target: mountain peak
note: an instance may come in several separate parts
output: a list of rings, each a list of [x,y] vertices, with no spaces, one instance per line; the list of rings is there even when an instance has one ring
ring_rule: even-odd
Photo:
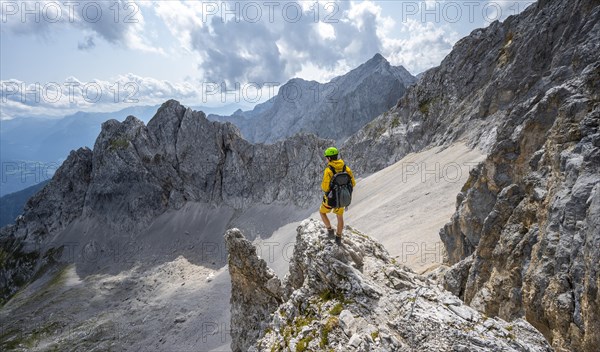
[[[363,64],[358,67],[361,68],[372,70],[370,69],[382,67],[386,69],[390,69],[391,65],[387,59],[379,53],[377,53],[370,59]]]
[[[381,61],[388,62],[380,53],[376,53],[369,61],[375,61],[379,62]]]
[[[412,85],[416,80],[405,68],[392,66],[381,54],[377,53],[372,58],[345,74],[334,78],[326,84],[299,78],[293,78],[280,87],[278,94],[267,103],[259,104],[251,111],[229,116],[210,116],[212,120],[232,122],[238,126],[243,136],[253,143],[272,143],[302,132],[312,133],[322,138],[333,139],[343,141],[377,116],[395,105],[408,86]]]

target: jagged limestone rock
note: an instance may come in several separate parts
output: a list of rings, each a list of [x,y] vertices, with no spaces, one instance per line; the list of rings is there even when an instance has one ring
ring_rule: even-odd
[[[250,241],[246,240],[240,230],[234,228],[226,233],[225,240],[228,250],[228,266],[230,275],[232,279],[231,302],[231,320],[233,328],[231,332],[232,338],[232,351],[247,351],[258,338],[258,332],[266,327],[269,317],[281,303],[283,298],[283,291],[280,281],[272,270],[268,268],[266,262],[257,256],[256,249]],[[259,329],[246,330],[243,326],[251,326]]]
[[[52,236],[61,231],[72,221],[81,215],[84,203],[86,191],[91,180],[92,162],[92,151],[87,148],[81,148],[76,151],[72,151],[69,156],[57,171],[50,182],[27,202],[23,215],[18,217],[15,224],[4,227],[0,230],[0,282],[0,304],[2,304],[21,287],[29,282],[30,278],[37,272],[44,269],[47,263],[57,260],[62,249],[50,246],[46,243],[52,240]]]
[[[508,88],[514,86],[511,100],[504,103],[509,118],[497,124],[487,160],[472,174],[458,200],[456,213],[440,233],[448,254],[447,263],[454,266],[447,271],[443,280],[446,288],[459,295],[470,305],[487,314],[509,320],[524,317],[547,337],[558,350],[596,351],[600,342],[600,303],[598,287],[600,280],[600,232],[598,228],[600,187],[600,58],[597,50],[600,46],[600,3],[591,1],[554,1],[532,7],[523,15],[504,24],[505,30],[513,32],[505,70],[499,70],[489,78]],[[503,109],[498,101],[491,100],[486,109]]]
[[[268,304],[261,304],[261,300],[270,299],[273,290],[268,284],[275,278],[264,262],[259,259],[238,231],[227,233],[227,241],[233,244],[230,248],[230,266],[232,285],[242,291],[232,294],[232,311],[237,318],[232,320],[232,329],[237,332],[232,345],[235,352],[242,345],[252,351],[382,351],[414,350],[441,351],[455,350],[460,351],[548,351],[552,350],[541,334],[525,321],[520,319],[510,323],[497,319],[485,317],[450,293],[443,290],[433,282],[394,262],[382,245],[356,230],[347,227],[344,232],[343,245],[337,245],[327,234],[324,227],[319,221],[311,219],[301,223],[297,230],[296,242],[289,273],[283,281],[284,291]],[[255,322],[257,316],[267,317],[260,325]],[[247,336],[260,337],[252,343]],[[272,305],[282,299],[277,308]],[[274,285],[278,293],[280,285]]]

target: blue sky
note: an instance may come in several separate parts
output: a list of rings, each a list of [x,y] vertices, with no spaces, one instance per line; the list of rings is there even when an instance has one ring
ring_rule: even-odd
[[[414,74],[438,65],[457,40],[479,27],[484,27],[494,20],[502,20],[525,9],[532,1],[318,1],[116,1],[7,1],[1,0],[0,78],[2,85],[1,119],[35,115],[64,115],[76,111],[113,111],[132,104],[158,104],[170,98],[178,99],[185,104],[213,106],[235,104],[247,107],[269,98],[274,90],[256,90],[267,82],[276,88],[295,76],[324,82],[357,66],[379,52],[394,65],[402,65]],[[238,94],[220,95],[215,90],[223,85]]]

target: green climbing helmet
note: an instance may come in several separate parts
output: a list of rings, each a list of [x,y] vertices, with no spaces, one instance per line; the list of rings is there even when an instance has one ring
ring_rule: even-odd
[[[334,147],[330,147],[325,150],[324,155],[325,157],[329,157],[338,155],[338,150]]]

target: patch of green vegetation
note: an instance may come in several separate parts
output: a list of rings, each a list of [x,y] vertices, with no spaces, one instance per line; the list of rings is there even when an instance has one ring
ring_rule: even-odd
[[[506,328],[506,330],[510,332],[511,331],[513,330],[513,326],[512,325],[508,325]]]
[[[338,318],[334,317],[330,317],[327,321],[321,328],[321,337],[319,347],[323,348],[329,344],[329,334],[333,329],[339,325],[339,321]]]
[[[337,298],[337,296],[334,292],[329,289],[326,289],[320,293],[319,296],[322,299],[320,300],[326,301],[333,300],[331,299]]]
[[[284,346],[287,347],[289,346],[289,343],[292,337],[292,329],[290,326],[286,326],[283,331]]]
[[[314,337],[311,335],[309,335],[300,340],[298,342],[296,345],[296,352],[303,352],[307,350],[309,344],[313,339]]]
[[[27,349],[32,349],[38,346],[41,339],[46,336],[50,336],[57,330],[61,328],[59,322],[53,321],[40,328],[27,333],[23,331],[19,331],[14,329],[9,330],[0,335],[0,350],[11,350],[25,347]]]
[[[337,302],[330,310],[329,313],[336,316],[340,314],[344,308],[343,304],[341,302]]]
[[[473,174],[472,176],[471,174],[461,189],[461,192],[467,192],[473,185],[476,180],[474,176],[473,178]]]
[[[312,318],[308,317],[297,317],[295,320],[295,324],[296,332],[300,332],[301,329],[306,326],[310,324],[313,320]]]
[[[109,150],[113,151],[116,150],[121,150],[125,149],[129,147],[129,142],[126,138],[120,137],[122,138],[114,138],[109,141]]]
[[[369,236],[362,233],[361,232],[354,229],[350,229],[350,230],[353,234],[357,235],[366,239],[367,239],[371,238]]]
[[[4,266],[5,261],[9,258],[9,254],[1,248],[0,249],[0,268],[3,268]]]
[[[375,332],[374,330],[371,334],[372,339],[375,341],[379,336],[379,332],[377,329]]]
[[[392,129],[398,127],[400,124],[400,119],[398,115],[395,115],[391,123],[391,125]]]
[[[432,100],[429,99],[419,102],[419,110],[422,114],[427,115],[429,114],[429,112],[431,101]]]
[[[23,336],[19,336],[22,332],[13,328],[10,328],[0,334],[0,348],[3,350],[10,350],[15,348],[22,344]]]

